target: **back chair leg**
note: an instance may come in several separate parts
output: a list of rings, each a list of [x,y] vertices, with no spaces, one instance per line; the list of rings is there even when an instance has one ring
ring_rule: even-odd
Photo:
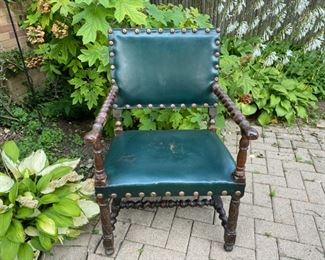
[[[226,211],[224,209],[222,200],[220,196],[213,195],[212,197],[214,201],[214,205],[213,203],[214,208],[217,212],[219,214],[219,218],[221,221],[222,226],[225,228],[227,224],[227,220]]]
[[[111,204],[108,200],[108,199],[104,198],[103,194],[97,194],[97,201],[99,205],[100,209],[100,216],[102,225],[103,239],[103,245],[105,250],[105,254],[108,255],[112,255],[114,252],[114,242],[113,227],[111,221]]]
[[[224,245],[224,249],[227,251],[232,251],[236,240],[236,231],[238,216],[239,212],[240,198],[239,196],[232,196],[229,208],[229,212],[228,221],[225,227],[224,240],[225,241]]]

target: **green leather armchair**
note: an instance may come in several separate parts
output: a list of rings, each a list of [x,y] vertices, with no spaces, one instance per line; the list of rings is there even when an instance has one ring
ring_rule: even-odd
[[[240,199],[245,193],[245,164],[249,141],[258,138],[258,133],[248,122],[225,93],[218,86],[220,46],[220,34],[218,29],[183,29],[123,29],[109,30],[110,64],[112,87],[96,119],[91,131],[85,137],[86,142],[92,144],[94,153],[96,197],[100,208],[103,233],[103,245],[107,255],[112,254],[114,250],[113,232],[119,210],[123,208],[206,206],[213,206],[218,213],[225,232],[224,238],[225,242],[224,247],[226,251],[231,251],[235,243],[237,222]],[[129,131],[122,131],[122,109],[143,108],[182,108],[199,106],[208,107],[210,122],[207,130]],[[242,136],[240,141],[237,163],[233,158],[215,132],[216,102],[221,102],[227,109],[230,115],[240,127]],[[102,129],[111,110],[116,120],[114,137],[108,152],[104,155],[101,137]],[[231,196],[229,213],[227,218],[220,196]],[[193,199],[184,199],[183,196],[193,196]],[[200,196],[208,196],[201,200]]]

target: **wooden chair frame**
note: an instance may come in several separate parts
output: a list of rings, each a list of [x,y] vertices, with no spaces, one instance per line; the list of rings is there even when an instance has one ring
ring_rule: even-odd
[[[240,199],[243,195],[238,191],[231,195],[231,200],[229,208],[228,219],[224,210],[222,201],[219,195],[211,195],[211,199],[200,199],[194,193],[194,199],[180,200],[146,200],[142,199],[137,201],[112,197],[106,199],[102,193],[96,193],[97,201],[100,207],[100,216],[102,224],[103,236],[103,244],[106,255],[111,255],[114,251],[114,238],[113,233],[118,213],[121,208],[169,207],[204,206],[208,205],[213,206],[219,215],[221,223],[224,228],[224,248],[227,252],[232,250],[236,239],[236,228],[239,211]],[[233,176],[235,182],[245,184],[245,165],[247,157],[247,151],[249,146],[250,140],[256,140],[258,137],[258,132],[252,127],[242,114],[236,107],[227,94],[222,91],[217,82],[213,84],[211,91],[213,91],[225,107],[233,120],[237,123],[241,130],[241,138],[239,144],[239,151],[237,157],[236,170]],[[90,132],[86,134],[85,139],[86,143],[92,144],[93,148],[95,167],[95,186],[99,188],[105,186],[108,180],[104,170],[104,165],[102,131],[104,125],[112,108],[118,93],[118,86],[113,86],[102,106],[98,114]],[[117,120],[115,126],[115,133],[117,134],[123,131],[120,115],[122,113],[116,113]],[[209,130],[215,131],[214,120],[210,120]],[[209,109],[209,113],[210,119],[215,116],[215,109]],[[227,192],[220,194],[227,195]]]

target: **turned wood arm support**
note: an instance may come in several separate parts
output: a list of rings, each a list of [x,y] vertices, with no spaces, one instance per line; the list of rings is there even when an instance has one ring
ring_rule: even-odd
[[[108,117],[108,113],[110,112],[111,108],[116,97],[118,92],[118,88],[117,86],[113,86],[106,98],[97,116],[90,132],[87,133],[84,138],[85,142],[91,144],[95,144],[95,142],[99,140],[102,132],[103,127]]]
[[[250,141],[251,140],[256,140],[258,137],[258,133],[256,129],[250,126],[249,122],[248,122],[243,114],[237,109],[235,105],[226,93],[224,93],[218,84],[214,84],[212,88],[214,93],[215,93],[227,110],[232,118],[240,127],[242,136],[239,143],[239,151],[237,157],[236,169],[233,175],[235,181],[241,183],[245,183],[245,166],[247,157],[247,153]]]
[[[245,117],[235,105],[228,95],[220,88],[218,84],[214,84],[212,88],[214,90],[213,91],[225,107],[229,113],[231,117],[241,129],[242,136],[246,136],[247,139],[252,140],[256,140],[258,137],[258,133],[256,129],[252,127],[251,127],[249,123]]]

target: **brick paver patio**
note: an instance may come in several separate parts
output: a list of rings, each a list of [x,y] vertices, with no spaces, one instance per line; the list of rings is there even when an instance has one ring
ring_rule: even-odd
[[[196,259],[200,260],[211,259],[256,259],[260,260],[275,259],[324,259],[325,235],[325,129],[314,128],[306,125],[296,126],[289,128],[278,126],[272,126],[263,128],[257,127],[261,136],[259,140],[252,142],[247,168],[247,191],[241,203],[238,224],[238,233],[236,245],[233,252],[227,253],[223,250],[223,230],[217,217],[212,207],[202,209],[196,208],[188,208],[148,210],[121,210],[115,232],[115,241],[116,251],[112,257],[106,257],[101,243],[101,230],[100,223],[94,223],[88,226],[84,234],[76,240],[69,241],[63,246],[58,246],[44,259],[72,259],[79,260],[86,259],[90,260],[113,259],[119,260],[146,259],[154,260],[173,259]],[[237,151],[239,133],[235,131],[225,130],[225,141],[234,156]],[[226,129],[235,129],[231,122]],[[225,199],[225,207],[227,211],[229,200]]]

